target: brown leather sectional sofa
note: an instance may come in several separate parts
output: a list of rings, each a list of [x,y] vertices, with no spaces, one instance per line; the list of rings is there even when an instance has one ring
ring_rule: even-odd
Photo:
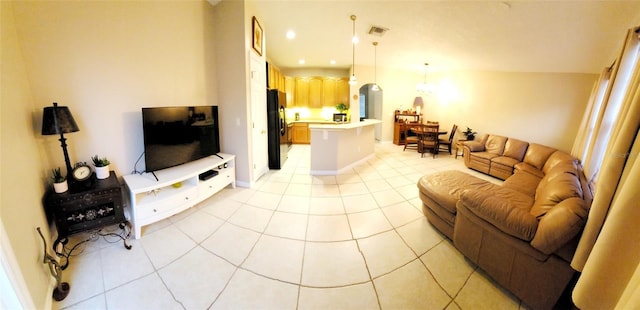
[[[491,277],[534,309],[551,309],[575,273],[570,264],[580,234],[584,226],[592,198],[592,194],[578,161],[570,155],[555,149],[514,139],[497,136],[487,135],[478,142],[466,142],[464,154],[466,166],[506,180],[501,186],[460,171],[446,171],[424,176],[418,182],[419,193],[423,204],[423,211],[430,223],[453,241],[457,249],[486,272]]]

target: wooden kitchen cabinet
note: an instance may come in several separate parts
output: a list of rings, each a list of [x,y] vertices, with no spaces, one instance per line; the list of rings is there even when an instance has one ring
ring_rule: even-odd
[[[336,104],[341,103],[343,103],[346,104],[348,108],[350,105],[350,90],[349,79],[347,78],[341,78],[336,81]]]
[[[292,108],[296,106],[295,101],[295,79],[291,77],[285,76],[284,79],[284,87],[286,95],[286,104],[287,108]]]
[[[339,102],[336,102],[337,96],[336,98],[337,90],[337,81],[335,78],[327,77],[323,79],[322,84],[323,92],[322,90],[323,100],[323,107],[334,107]]]
[[[309,80],[309,92],[308,99],[309,97],[308,104],[309,108],[323,108],[323,79],[320,77],[311,77]]]
[[[309,107],[309,78],[303,77],[295,77],[295,107]]]
[[[293,124],[292,131],[293,129],[292,136],[292,143],[297,144],[309,144],[310,142],[310,133],[308,125],[308,123],[302,122],[297,122]]]

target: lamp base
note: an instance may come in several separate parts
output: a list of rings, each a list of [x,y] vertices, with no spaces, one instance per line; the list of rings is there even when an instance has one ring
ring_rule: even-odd
[[[65,299],[68,295],[70,291],[70,286],[67,282],[63,282],[55,288],[52,295],[53,299],[57,301],[61,301]]]

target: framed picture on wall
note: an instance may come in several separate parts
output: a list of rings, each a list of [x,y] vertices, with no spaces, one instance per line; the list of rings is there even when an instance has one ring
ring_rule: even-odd
[[[252,46],[255,51],[261,56],[262,56],[263,52],[263,31],[255,15],[252,19],[252,31],[253,35]]]

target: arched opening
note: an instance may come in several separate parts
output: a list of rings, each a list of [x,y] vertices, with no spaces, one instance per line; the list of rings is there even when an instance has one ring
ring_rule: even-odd
[[[359,89],[360,103],[360,119],[375,119],[382,120],[383,94],[383,90],[380,86],[378,91],[374,91],[372,88],[376,84],[370,83],[364,85]],[[376,124],[374,129],[375,133],[375,139],[380,142],[382,133],[382,124]]]

